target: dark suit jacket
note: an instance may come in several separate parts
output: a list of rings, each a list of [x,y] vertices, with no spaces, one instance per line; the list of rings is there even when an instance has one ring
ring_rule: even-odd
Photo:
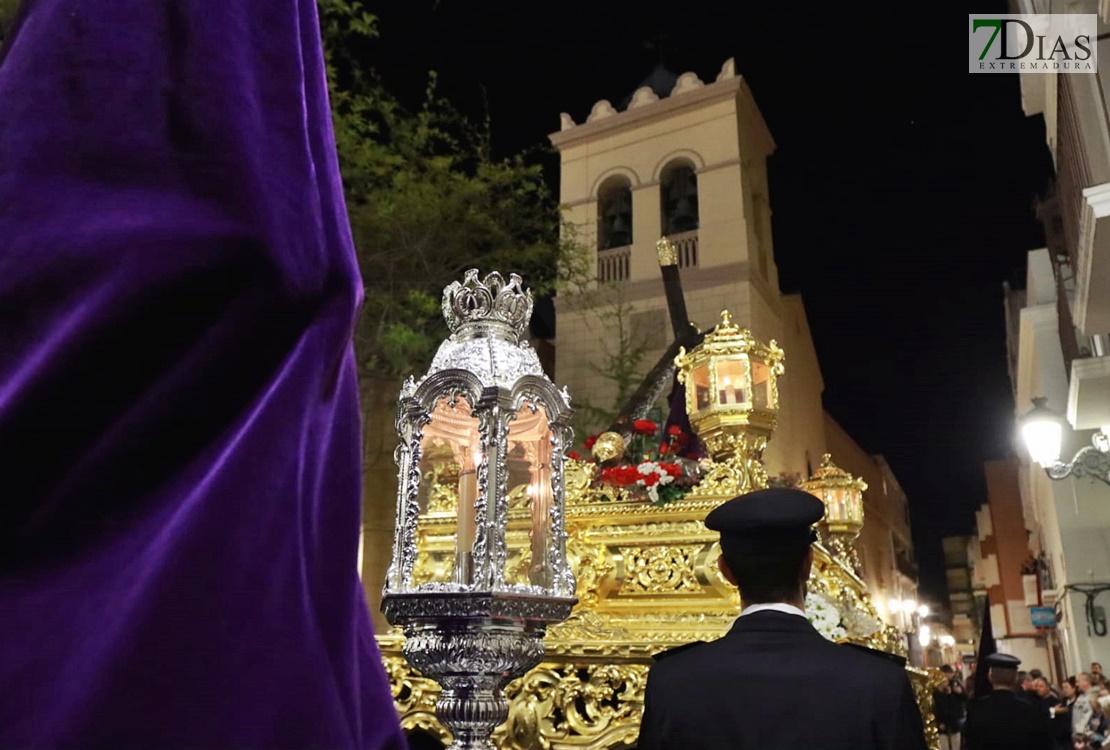
[[[649,674],[638,750],[926,750],[922,721],[905,669],[894,660],[828,641],[800,616],[765,610],[739,618],[729,633],[719,640],[682,649],[659,660]]]
[[[1038,702],[1031,701],[1008,690],[995,690],[986,696],[974,700],[969,704],[964,732],[966,750],[1050,750],[1054,747],[1047,708]]]

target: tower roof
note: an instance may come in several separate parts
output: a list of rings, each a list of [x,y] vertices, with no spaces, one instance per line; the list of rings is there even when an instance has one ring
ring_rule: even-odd
[[[670,95],[678,81],[678,75],[666,67],[663,63],[659,61],[646,78],[641,81],[633,92],[631,92],[621,101],[620,106],[622,110],[627,109],[632,100],[635,90],[646,87],[650,89],[661,99]]]
[[[750,94],[736,74],[734,59],[726,60],[714,82],[706,84],[695,73],[689,71],[677,76],[661,60],[632,94],[618,102],[619,110],[606,98],[595,102],[585,123],[594,123],[600,120],[646,108],[658,111],[653,105],[663,102],[665,108],[672,108],[672,102],[680,97],[684,103],[691,103],[696,100],[720,95],[728,91],[744,91],[743,96],[750,100]],[[578,125],[570,115],[564,112],[560,116],[560,132],[574,130]],[[562,138],[556,134],[551,135],[557,148]],[[625,123],[630,122],[627,116],[619,119]],[[699,94],[690,98],[693,91]]]

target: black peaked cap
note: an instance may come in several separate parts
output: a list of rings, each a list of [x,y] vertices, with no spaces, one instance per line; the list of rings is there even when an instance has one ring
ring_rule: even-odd
[[[732,498],[711,511],[705,519],[705,524],[708,528],[719,532],[724,536],[751,537],[763,534],[789,534],[796,531],[801,536],[807,536],[811,526],[821,520],[826,512],[822,501],[813,495],[802,490],[790,488],[771,488],[759,490]]]
[[[1008,654],[995,653],[985,657],[984,662],[991,667],[1016,670],[1021,662],[1019,658]]]

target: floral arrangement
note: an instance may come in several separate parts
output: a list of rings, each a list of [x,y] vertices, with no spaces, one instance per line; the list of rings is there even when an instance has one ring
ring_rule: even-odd
[[[834,641],[839,641],[847,638],[848,632],[841,621],[841,614],[838,608],[823,595],[813,592],[807,592],[805,600],[805,609],[806,617],[817,631],[825,638]]]
[[[702,479],[699,462],[687,456],[693,447],[693,438],[676,425],[670,426],[663,435],[657,422],[641,418],[632,424],[633,432],[621,464],[595,469],[594,486],[606,485],[622,489],[629,500],[650,502],[657,505],[663,505],[683,498]],[[593,435],[584,442],[584,449],[591,450],[598,437]],[[577,452],[572,451],[567,455],[572,459],[583,460]]]

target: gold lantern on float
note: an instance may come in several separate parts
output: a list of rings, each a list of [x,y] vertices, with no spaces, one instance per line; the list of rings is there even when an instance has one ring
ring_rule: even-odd
[[[740,493],[766,487],[767,479],[762,463],[762,453],[776,425],[779,406],[777,379],[784,371],[784,354],[774,340],[764,343],[754,338],[750,331],[733,324],[729,311],[721,312],[721,322],[690,352],[681,351],[675,361],[679,379],[685,385],[687,413],[692,427],[711,455],[714,464],[695,492],[705,494]]]
[[[826,515],[819,526],[827,546],[851,565],[854,570],[859,571],[861,567],[855,543],[864,524],[863,493],[868,487],[863,480],[856,478],[833,463],[830,454],[825,453],[820,466],[810,479],[801,483],[800,488],[822,500],[826,507]]]

